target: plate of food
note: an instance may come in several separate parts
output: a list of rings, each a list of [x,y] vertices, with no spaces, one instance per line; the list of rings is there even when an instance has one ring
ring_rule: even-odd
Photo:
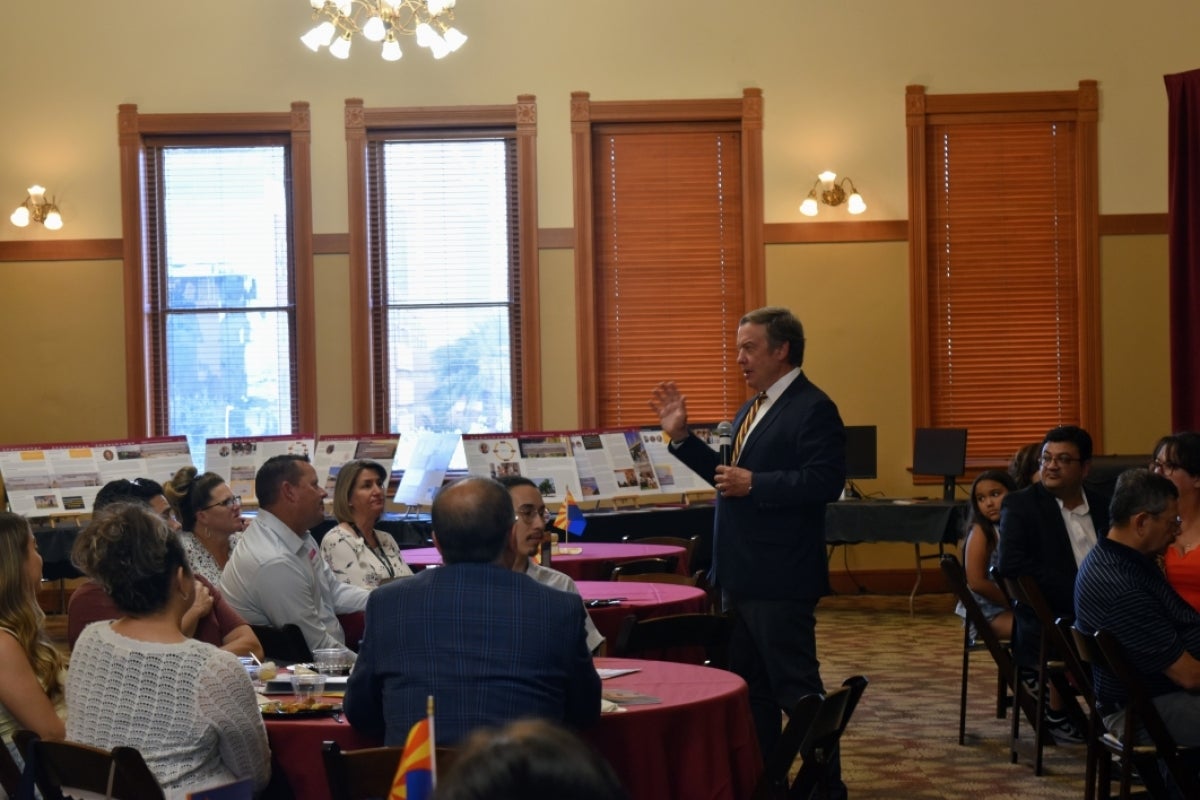
[[[260,709],[264,718],[274,719],[285,718],[308,718],[340,713],[342,709],[342,705],[311,698],[306,700],[297,700],[291,701],[273,700],[260,704]]]

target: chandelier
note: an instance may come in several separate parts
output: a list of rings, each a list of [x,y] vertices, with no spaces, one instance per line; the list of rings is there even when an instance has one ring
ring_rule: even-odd
[[[367,41],[382,43],[381,57],[389,62],[402,58],[398,35],[413,35],[420,46],[430,49],[435,59],[440,59],[460,48],[468,37],[453,26],[455,0],[310,0],[316,25],[300,39],[303,43],[316,53],[324,45],[335,58],[348,59],[354,34],[361,34]]]

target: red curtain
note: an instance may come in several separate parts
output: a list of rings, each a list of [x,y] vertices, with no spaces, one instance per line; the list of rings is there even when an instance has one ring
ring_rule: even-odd
[[[1169,103],[1168,202],[1171,374],[1172,423],[1175,431],[1200,431],[1200,69],[1164,76]]]

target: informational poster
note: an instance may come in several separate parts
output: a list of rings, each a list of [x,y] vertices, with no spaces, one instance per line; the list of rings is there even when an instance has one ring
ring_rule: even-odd
[[[456,433],[439,433],[423,431],[416,435],[416,441],[406,464],[401,465],[397,462],[393,467],[393,475],[398,470],[402,471],[402,477],[395,493],[394,502],[411,508],[432,504],[434,495],[443,482],[451,460],[460,442],[460,435]]]
[[[182,467],[191,465],[192,461],[186,438],[180,436],[138,440],[121,440],[69,443],[49,443],[0,447],[0,475],[3,479],[10,510],[28,517],[69,516],[90,513],[97,493],[110,480],[148,478],[160,483],[166,482]]]
[[[356,435],[338,436],[319,436],[311,461],[327,491],[332,495],[341,466],[351,460],[366,459],[379,463],[389,473],[389,483],[400,437],[398,433],[369,436]]]
[[[568,487],[577,499],[583,496],[578,473],[572,453],[571,434],[561,433],[483,434],[464,434],[462,438],[469,474],[499,478],[512,475],[524,476],[536,484],[546,502],[563,502]]]
[[[637,430],[595,431],[574,433],[571,438],[575,463],[581,486],[580,499],[607,500],[636,497],[660,492],[659,482],[648,452]]]
[[[662,492],[668,494],[713,490],[713,486],[671,454],[669,449],[670,437],[657,426],[640,429],[640,436],[652,463]],[[697,425],[690,428],[692,435],[709,445],[715,451],[719,451],[719,444],[715,425]]]
[[[206,469],[224,477],[234,494],[240,498],[243,504],[257,504],[254,488],[255,477],[260,466],[273,456],[289,454],[306,456],[311,458],[314,450],[314,439],[311,435],[296,436],[244,437],[206,439]]]

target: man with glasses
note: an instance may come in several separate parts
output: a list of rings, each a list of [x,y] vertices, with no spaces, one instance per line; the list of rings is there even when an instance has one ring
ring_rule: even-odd
[[[1078,567],[1100,538],[1108,532],[1108,500],[1084,486],[1092,455],[1092,438],[1083,428],[1069,425],[1053,428],[1044,437],[1041,453],[1041,482],[1007,495],[1004,499],[999,526],[999,574],[1006,578],[1033,577],[1055,617],[1074,619],[1073,593]],[[1041,627],[1032,609],[1018,603],[1016,610],[1013,643],[1014,656],[1027,675],[1038,666]],[[1058,740],[1081,741],[1082,737],[1068,718],[1060,713],[1062,702],[1053,692],[1050,697],[1049,730]]]
[[[1106,539],[1102,539],[1080,567],[1074,592],[1078,629],[1089,634],[1103,628],[1119,642],[1170,732],[1180,746],[1200,747],[1200,621],[1200,615],[1169,585],[1155,560],[1176,540],[1180,527],[1177,487],[1168,479],[1140,468],[1126,471],[1118,478],[1110,511],[1113,523]],[[1098,704],[1110,731],[1122,729],[1126,697],[1115,677],[1097,665],[1093,670]]]
[[[579,591],[571,577],[561,572],[534,562],[532,558],[539,550],[547,535],[548,512],[539,490],[533,480],[520,476],[505,476],[497,480],[509,490],[515,510],[515,522],[508,543],[505,559],[513,571],[525,574],[538,582],[556,589],[579,595]],[[594,654],[605,640],[588,615],[585,619],[588,649]]]

